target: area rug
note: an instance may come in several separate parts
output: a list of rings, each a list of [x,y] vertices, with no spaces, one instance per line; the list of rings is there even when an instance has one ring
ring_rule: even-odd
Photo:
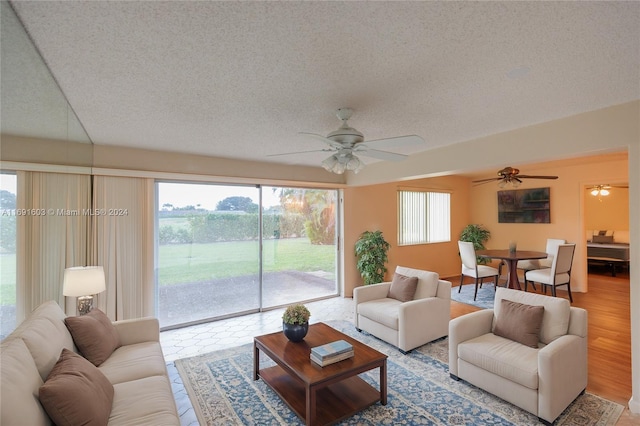
[[[485,282],[478,290],[477,296],[475,302],[474,299],[475,283],[463,285],[458,293],[459,287],[452,287],[451,294],[451,298],[456,301],[475,306],[486,309],[492,309],[494,304],[495,291],[493,282]]]
[[[340,423],[342,425],[528,425],[540,424],[536,417],[468,383],[451,379],[448,372],[448,340],[444,338],[418,348],[404,356],[395,348],[365,333],[358,333],[351,322],[343,321],[327,321],[329,325],[388,355],[388,403],[385,407],[378,403]],[[201,425],[303,425],[301,421],[262,380],[253,381],[253,344],[188,358],[176,360],[175,365],[180,375]],[[554,425],[614,425],[623,411],[623,406],[587,393],[575,400],[556,421]],[[359,376],[377,388],[379,373],[375,370]],[[265,357],[260,360],[260,366],[268,366],[270,360]]]

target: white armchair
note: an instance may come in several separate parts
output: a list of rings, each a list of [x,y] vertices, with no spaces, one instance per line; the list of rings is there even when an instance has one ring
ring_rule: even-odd
[[[449,326],[449,368],[451,377],[457,380],[462,379],[499,397],[537,416],[544,424],[551,424],[575,398],[585,391],[587,383],[587,310],[569,306],[569,300],[504,288],[497,288],[494,309],[486,309],[452,319]],[[538,335],[522,328],[531,322],[513,315],[514,304],[507,302],[503,305],[503,300],[524,304],[526,308],[543,306]],[[497,331],[498,321],[501,327],[506,324],[516,338],[528,335],[530,341],[525,344],[503,336],[505,330]],[[528,346],[533,336],[532,346]]]
[[[417,285],[415,293],[411,300],[403,302],[388,296],[392,282],[388,282],[354,288],[355,324],[357,331],[365,331],[397,347],[404,353],[431,341],[447,335],[450,316],[451,282],[439,280],[438,273],[398,266],[395,272],[406,277],[417,277]]]

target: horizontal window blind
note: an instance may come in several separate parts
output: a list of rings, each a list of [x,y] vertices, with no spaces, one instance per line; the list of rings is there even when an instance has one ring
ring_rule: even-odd
[[[410,245],[450,241],[450,194],[441,192],[413,191],[400,190],[398,194],[398,245]]]

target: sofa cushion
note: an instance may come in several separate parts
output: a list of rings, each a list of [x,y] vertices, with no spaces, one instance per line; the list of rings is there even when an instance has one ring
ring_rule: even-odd
[[[535,306],[523,304],[505,299],[501,299],[501,305],[500,314],[497,318],[493,333],[528,346],[534,348],[538,348],[539,337],[544,311],[544,306]]]
[[[407,267],[397,266],[395,272],[405,276],[418,278],[418,282],[415,294],[413,300],[431,297],[436,297],[439,283],[439,275],[434,272],[409,268]]]
[[[78,349],[83,356],[96,366],[100,366],[120,345],[120,340],[117,331],[109,319],[103,312],[98,309],[94,309],[83,316],[66,317],[65,323],[71,334]]]
[[[529,305],[540,306],[544,306],[544,312],[540,332],[540,342],[547,344],[561,336],[567,334],[569,325],[570,313],[570,305],[569,300],[562,298],[548,296],[500,287],[496,291],[494,305],[495,316],[497,319],[500,315],[501,303],[502,298],[509,300]]]
[[[368,318],[373,321],[384,325],[394,330],[398,330],[399,306],[403,303],[395,299],[385,298],[361,303],[357,305],[357,314]]]
[[[79,355],[64,348],[58,361],[51,371],[46,381],[39,389],[39,395],[40,401],[54,423],[58,426],[93,425],[97,426],[107,424],[112,407],[114,395],[114,388],[105,376],[91,363]]]
[[[396,272],[391,283],[388,294],[387,298],[392,298],[400,301],[405,302],[413,300],[417,287],[418,281],[418,277],[409,277],[400,274]]]
[[[49,301],[42,304],[33,311],[29,316],[12,334],[18,336],[23,339],[33,358],[43,381],[46,379],[49,373],[58,360],[63,347],[70,350],[76,350],[71,336],[64,323],[65,314],[55,301]]]
[[[166,366],[161,347],[160,342],[145,342],[123,346],[115,350],[107,360],[99,366],[100,370],[109,380],[114,385],[122,382],[140,379],[140,378],[167,374]]]
[[[167,376],[154,376],[137,380],[122,383],[114,385],[115,390],[113,408],[109,420],[109,425],[125,426],[152,425],[179,425],[180,421],[176,413],[175,400],[172,393],[167,391],[171,385]]]
[[[469,363],[494,374],[532,389],[538,389],[538,349],[534,349],[511,340],[496,335],[491,332],[464,342],[458,345],[458,357]]]
[[[15,337],[3,341],[0,347],[0,425],[21,425],[38,426],[51,425],[50,420],[38,399],[38,389],[43,383],[34,361],[27,347],[22,339]]]

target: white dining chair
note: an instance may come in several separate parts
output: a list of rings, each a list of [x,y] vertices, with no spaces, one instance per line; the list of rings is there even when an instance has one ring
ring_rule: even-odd
[[[461,278],[458,292],[460,293],[463,284],[464,276],[475,278],[475,283],[474,302],[476,299],[479,285],[482,279],[495,276],[494,287],[498,285],[498,279],[500,274],[497,268],[478,264],[475,249],[472,242],[458,241],[460,255],[462,262]]]
[[[565,244],[567,240],[561,239],[555,239],[549,238],[546,242],[546,246],[545,251],[547,254],[547,258],[541,259],[532,259],[522,260],[518,261],[517,265],[517,269],[523,270],[523,272],[525,275],[527,271],[539,269],[550,268],[552,264],[554,255],[557,251],[557,247],[561,244]],[[536,289],[535,284],[532,284],[534,289]],[[546,293],[546,286],[545,288],[545,295]]]
[[[546,286],[551,287],[552,296],[556,297],[556,287],[567,286],[568,293],[570,301],[573,302],[572,298],[570,286],[572,263],[575,250],[575,244],[559,244],[553,258],[552,264],[550,268],[532,270],[525,272],[525,280],[524,289],[526,293],[528,282],[534,282],[539,283],[544,286],[546,294]]]

